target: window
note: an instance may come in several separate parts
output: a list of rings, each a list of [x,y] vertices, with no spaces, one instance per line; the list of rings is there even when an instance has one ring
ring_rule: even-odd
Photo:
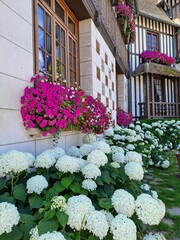
[[[36,6],[37,10],[37,14],[35,14],[35,32],[36,44],[36,55],[35,68],[36,72],[41,72],[47,74],[49,81],[58,82],[63,85],[71,86],[75,87],[79,85],[79,81],[78,62],[79,59],[78,54],[78,21],[65,4],[63,0],[59,1],[55,0],[38,0],[38,4]]]
[[[157,102],[162,102],[162,89],[161,80],[159,79],[154,79],[154,101]]]
[[[160,50],[159,49],[159,35],[155,33],[151,32],[147,32],[147,50],[152,51]]]

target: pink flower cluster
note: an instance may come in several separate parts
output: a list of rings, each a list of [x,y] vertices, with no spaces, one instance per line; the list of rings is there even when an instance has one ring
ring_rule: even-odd
[[[106,109],[102,104],[101,108],[97,105],[94,104],[95,108],[93,109],[93,113],[89,114],[90,108],[92,111],[92,108],[88,99],[92,98],[92,103],[97,101],[89,96],[86,96],[83,90],[76,90],[72,88],[62,86],[58,84],[54,84],[45,80],[47,79],[36,74],[36,77],[32,77],[31,80],[35,86],[31,87],[25,87],[24,94],[21,98],[21,113],[24,125],[26,129],[31,128],[37,128],[41,130],[42,136],[46,136],[48,134],[58,134],[62,130],[66,128],[74,126],[80,130],[87,132],[86,124],[92,132],[98,128],[97,123],[103,132],[104,126],[106,129],[106,124],[104,124],[106,117],[105,111]],[[87,116],[92,117],[87,119]]]
[[[87,108],[87,110],[84,114],[84,120],[82,124],[82,131],[86,133],[88,132],[92,132],[97,134],[101,134],[102,133],[107,129],[109,128],[109,126],[111,123],[112,122],[110,114],[107,112],[107,108],[97,99],[96,99],[91,96],[86,96],[85,101],[84,103]]]
[[[119,108],[117,108],[117,121],[118,125],[122,126],[126,126],[130,124],[132,121],[133,117],[132,113],[124,111],[123,109]]]
[[[173,64],[175,61],[175,59],[174,58],[167,55],[159,52],[157,51],[149,51],[147,50],[143,52],[139,55],[145,62],[153,62],[162,64],[169,65]]]
[[[118,15],[125,18],[125,22],[126,26],[125,29],[125,33],[127,33],[129,38],[129,42],[134,42],[136,37],[136,34],[135,25],[133,13],[130,7],[126,5],[125,6],[125,1],[123,0],[121,0],[117,6],[115,6],[115,10]]]

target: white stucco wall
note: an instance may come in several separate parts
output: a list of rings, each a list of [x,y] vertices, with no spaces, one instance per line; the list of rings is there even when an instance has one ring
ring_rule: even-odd
[[[0,85],[1,83],[0,92],[0,154],[12,149],[15,149],[30,152],[34,154],[39,154],[44,150],[52,147],[52,138],[34,138],[29,136],[28,132],[24,129],[20,113],[20,97],[23,93],[24,89],[29,83],[29,79],[33,74],[33,24],[32,0],[0,0],[0,51],[1,56],[0,71]],[[58,145],[65,148],[72,145],[81,145],[82,134],[69,133],[63,133]]]
[[[101,94],[101,100],[106,106],[106,96],[109,101],[109,108],[112,113],[112,117],[116,120],[116,86],[115,59],[112,53],[101,35],[99,31],[91,19],[87,19],[80,22],[79,21],[80,41],[80,67],[81,83],[81,87],[86,90],[89,94],[93,95],[95,98],[98,97],[98,93]],[[96,41],[98,41],[100,45],[100,53],[98,54],[96,50]],[[100,81],[97,77],[97,66],[100,70]],[[108,57],[108,64],[105,63],[105,52]],[[108,86],[106,86],[105,81],[105,76],[109,77],[108,78]],[[114,92],[112,89],[112,82],[114,85]],[[112,69],[112,63],[114,67],[114,72]],[[113,108],[113,100],[114,102],[114,111]]]

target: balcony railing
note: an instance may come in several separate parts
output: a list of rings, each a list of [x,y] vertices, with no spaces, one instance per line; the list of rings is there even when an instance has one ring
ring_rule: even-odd
[[[158,118],[165,117],[180,117],[180,103],[176,103],[160,102],[149,102],[149,106],[144,102],[140,103],[139,102],[140,117],[149,118],[155,118],[160,117]]]

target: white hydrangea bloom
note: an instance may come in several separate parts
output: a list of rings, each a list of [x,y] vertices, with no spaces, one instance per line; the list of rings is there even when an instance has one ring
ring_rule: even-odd
[[[150,191],[150,186],[148,184],[144,184],[140,186],[140,188],[146,191]]]
[[[111,212],[109,212],[103,209],[104,210],[100,210],[100,212],[102,212],[106,217],[106,219],[108,223],[109,228],[110,228],[112,221],[114,218],[114,217]]]
[[[137,231],[136,226],[133,221],[126,216],[122,214],[118,214],[112,221],[111,228],[111,232],[113,235],[113,240],[137,240]]]
[[[96,190],[97,186],[96,182],[91,179],[87,179],[82,182],[82,187],[87,190],[89,191],[93,191]]]
[[[87,143],[88,144],[95,142],[96,142],[96,135],[88,133],[87,134],[86,133],[82,139],[84,145],[85,144]]]
[[[82,157],[80,153],[80,149],[74,146],[70,146],[72,147],[68,148],[67,153],[67,155],[75,157],[80,158]]]
[[[150,233],[146,234],[143,238],[143,240],[166,240],[166,239],[162,233]]]
[[[56,231],[52,232],[51,233],[49,232],[40,236],[38,239],[39,240],[66,240],[62,234],[59,232]]]
[[[165,214],[165,206],[163,202],[157,199],[155,199],[151,196],[148,194],[142,193],[142,194],[138,196],[135,202],[136,208],[136,213],[139,219],[145,224],[154,225],[158,225]]]
[[[29,156],[25,153],[19,151],[13,150],[12,151],[8,151],[8,152],[2,155],[1,154],[0,161],[0,177],[3,177],[11,173],[16,174],[17,174],[23,171],[28,169],[29,165]]]
[[[113,138],[116,142],[117,141],[121,140],[121,135],[118,134],[114,134]]]
[[[4,233],[8,233],[12,231],[13,226],[17,225],[20,219],[20,216],[16,206],[13,204],[5,202],[1,202],[3,203],[0,203],[0,235],[2,235]]]
[[[130,151],[129,153],[128,151],[125,157],[125,162],[128,162],[126,163],[131,162],[136,162],[142,165],[143,165],[142,156],[142,155],[134,151]]]
[[[89,164],[85,166],[82,170],[82,174],[83,174],[85,178],[91,179],[95,179],[99,176],[101,176],[101,172],[100,170],[96,165],[92,164]]]
[[[113,153],[120,152],[124,154],[124,152],[125,152],[123,148],[116,146],[111,146],[111,152]]]
[[[130,124],[129,125],[130,128],[134,128],[136,126],[132,123]]]
[[[80,170],[80,166],[78,160],[78,158],[72,157],[67,155],[63,155],[65,156],[60,157],[57,162],[55,166],[58,170],[65,173],[70,172],[70,173],[79,172]]]
[[[28,159],[29,167],[32,167],[34,164],[35,158],[33,154],[27,152],[23,153],[26,154],[26,155]]]
[[[133,151],[135,148],[133,144],[128,144],[126,147],[128,150]]]
[[[124,154],[120,152],[117,152],[112,155],[112,159],[114,162],[123,163],[124,163],[125,159],[125,158]]]
[[[32,177],[29,179],[28,180],[26,184],[27,191],[29,194],[34,192],[35,193],[39,194],[45,189],[48,187],[48,183],[46,179],[46,178],[41,175],[37,175],[33,177]]]
[[[56,148],[46,150],[43,152],[41,153],[48,153],[54,156],[56,160],[62,156],[66,154],[65,153],[64,149],[58,147],[54,147]]]
[[[151,191],[152,196],[154,199],[158,199],[158,193],[156,191],[152,190]]]
[[[100,150],[105,153],[107,154],[111,152],[111,148],[110,148],[109,144],[108,144],[104,141],[98,141],[93,143],[92,142],[93,149],[96,150]]]
[[[104,152],[103,152],[100,150],[93,150],[92,152],[88,154],[87,161],[90,163],[94,164],[98,167],[103,166],[108,162],[108,159]]]
[[[117,162],[111,162],[110,165],[114,168],[120,168],[120,164]]]
[[[82,156],[86,156],[93,150],[93,146],[90,144],[83,144],[80,148],[80,153]]]
[[[118,126],[117,125],[114,129],[114,131],[121,131],[122,129],[122,127]]]
[[[45,154],[45,152],[37,156],[36,161],[35,159],[34,166],[37,168],[44,168],[48,169],[53,166],[56,162],[56,160],[54,156],[54,155],[51,154],[47,152]]]
[[[74,196],[69,198],[67,204],[66,211],[65,211],[68,216],[68,222],[67,224],[73,229],[77,231],[79,231],[85,229],[85,225],[87,217],[87,216],[90,212],[94,210],[94,208],[91,201],[87,196],[83,195],[77,195],[79,196]]]
[[[52,204],[51,205],[51,209],[58,209],[60,211],[65,211],[66,207],[66,199],[62,196],[54,196],[51,200]]]
[[[161,167],[165,169],[169,167],[170,166],[170,162],[167,160],[165,160],[161,163]]]
[[[114,135],[114,131],[112,127],[110,127],[110,128],[104,131],[104,136],[109,137],[113,136]]]
[[[114,207],[117,213],[123,214],[129,217],[130,217],[134,214],[135,208],[135,200],[133,196],[128,192],[123,189],[117,189],[113,194],[111,199],[113,207]]]
[[[142,167],[139,163],[135,162],[130,162],[126,164],[125,167],[125,173],[129,178],[130,180],[134,180],[141,181],[143,179],[144,175],[144,171]]]
[[[136,131],[140,131],[141,130],[141,126],[140,125],[136,125],[135,128]]]
[[[31,235],[30,240],[38,240],[39,238],[38,228],[36,225],[36,227],[31,229],[29,233]]]
[[[88,162],[85,160],[81,158],[76,158],[82,172],[83,167],[84,168],[87,164],[88,166]]]
[[[88,214],[87,219],[86,228],[91,232],[97,237],[100,239],[102,239],[107,235],[109,228],[108,222],[104,213],[100,211],[92,211]]]

